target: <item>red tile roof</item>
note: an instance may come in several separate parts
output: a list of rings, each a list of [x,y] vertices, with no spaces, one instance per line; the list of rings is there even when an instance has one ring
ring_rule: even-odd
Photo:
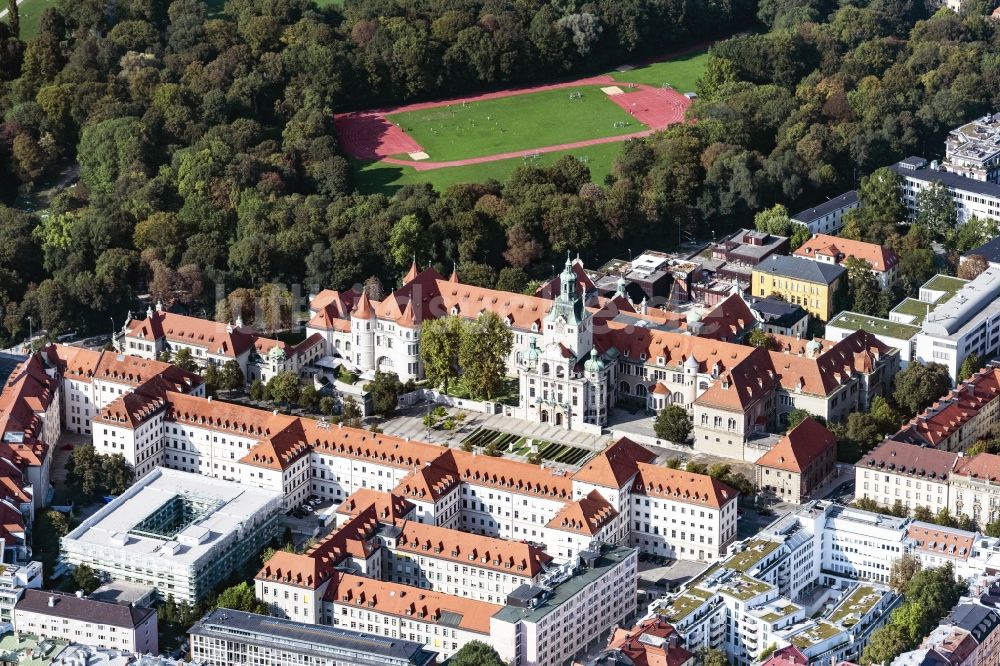
[[[881,245],[822,234],[816,234],[794,251],[794,255],[811,259],[817,256],[833,257],[835,263],[840,263],[851,257],[866,261],[871,265],[873,270],[884,273],[899,264],[899,257],[893,249]]]
[[[634,484],[633,491],[639,494],[667,499],[678,502],[719,509],[737,498],[738,492],[731,487],[707,475],[699,474],[663,467],[640,463],[638,465],[640,473]]]
[[[694,654],[678,645],[678,636],[672,625],[658,618],[643,621],[631,629],[615,628],[609,638],[608,650],[618,652],[625,656],[633,666],[687,666],[694,663]]]
[[[807,417],[781,438],[777,444],[756,461],[756,465],[800,473],[808,469],[825,454],[836,449],[837,439],[832,433],[811,417]]]
[[[641,462],[652,462],[658,456],[632,440],[622,437],[598,454],[572,476],[573,480],[603,487],[616,489],[624,487],[629,483],[638,471],[636,463]]]
[[[907,536],[915,541],[919,550],[935,554],[964,560],[968,559],[971,554],[975,538],[975,533],[948,528],[944,528],[933,524],[916,521],[909,524],[907,531]]]
[[[457,619],[457,628],[486,635],[490,634],[490,618],[504,607],[498,605],[391,582],[377,580],[351,574],[337,573],[334,580],[327,589],[324,598],[328,602],[359,607],[371,612],[393,615],[408,621],[439,622],[445,613],[449,614],[449,626],[453,619]]]
[[[597,490],[593,490],[587,496],[565,504],[548,523],[547,527],[554,529],[592,536],[599,533],[601,529],[611,522],[619,513]]]
[[[144,320],[133,320],[129,322],[126,337],[147,339],[151,341],[165,338],[170,342],[203,347],[211,354],[234,358],[246,352],[253,344],[256,335],[252,330],[235,328],[230,325],[209,320],[161,311],[154,311]]]
[[[992,403],[1000,394],[1000,368],[991,365],[981,370],[904,425],[893,437],[898,440],[937,447],[971,420],[977,417],[981,409]]]

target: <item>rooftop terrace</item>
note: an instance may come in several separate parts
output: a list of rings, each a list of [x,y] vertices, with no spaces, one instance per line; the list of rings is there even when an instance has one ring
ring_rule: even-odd
[[[801,649],[805,649],[829,639],[844,631],[835,625],[823,620],[819,620],[809,628],[792,636],[788,639],[792,644]]]
[[[673,599],[669,606],[659,609],[658,613],[670,622],[675,623],[679,622],[703,605],[713,596],[710,592],[695,587],[691,587],[678,596]]]
[[[905,315],[912,318],[909,325],[913,327],[919,327],[929,310],[933,310],[933,305],[914,298],[906,298],[892,309],[890,313]]]
[[[960,278],[939,274],[931,278],[921,286],[921,289],[927,289],[945,292],[945,296],[939,300],[944,300],[950,298],[962,288],[968,281]]]
[[[725,561],[724,566],[740,572],[746,572],[772,552],[778,548],[779,543],[773,541],[761,539],[755,539],[747,544],[746,549],[741,552],[735,554]]]
[[[859,585],[843,602],[839,604],[828,618],[831,622],[838,623],[845,627],[852,627],[882,599],[883,593],[875,588],[867,585]]]

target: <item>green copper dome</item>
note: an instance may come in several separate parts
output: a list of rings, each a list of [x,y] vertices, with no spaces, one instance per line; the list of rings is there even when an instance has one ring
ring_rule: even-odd
[[[596,349],[591,349],[590,356],[588,360],[584,364],[584,370],[589,373],[599,373],[603,372],[605,365],[598,355]]]

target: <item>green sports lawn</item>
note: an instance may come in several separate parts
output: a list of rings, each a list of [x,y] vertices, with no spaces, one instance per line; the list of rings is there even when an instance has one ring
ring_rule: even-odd
[[[19,16],[21,38],[26,40],[32,39],[37,36],[39,30],[41,15],[45,8],[55,3],[54,0],[24,0],[19,6],[18,16]],[[0,8],[6,8],[7,4],[3,2]]]
[[[405,185],[429,183],[440,192],[457,183],[480,182],[490,179],[505,181],[516,167],[527,162],[522,157],[464,166],[451,167],[419,172],[410,167],[404,167],[383,162],[353,162],[355,179],[360,191],[368,193],[380,192],[389,196]],[[585,161],[591,172],[591,181],[601,184],[611,171],[615,158],[623,146],[620,142],[614,142],[569,150],[544,153],[530,163],[540,166],[549,166],[564,155],[572,155]]]
[[[647,128],[613,102],[596,85],[562,88],[493,99],[390,114],[387,119],[395,123],[420,144],[433,161],[457,160],[556,145],[596,138],[629,134]],[[572,93],[580,93],[579,99],[571,99]]]
[[[664,84],[668,84],[676,90],[683,93],[695,91],[698,80],[704,72],[709,58],[707,49],[680,56],[671,60],[644,65],[622,73],[617,71],[608,73],[617,81],[637,83],[660,87]]]

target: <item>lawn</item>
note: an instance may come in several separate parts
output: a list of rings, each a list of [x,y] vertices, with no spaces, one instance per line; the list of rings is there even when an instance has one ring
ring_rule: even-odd
[[[647,64],[625,72],[609,72],[616,81],[645,84],[656,87],[660,87],[666,84],[683,93],[695,91],[698,80],[706,68],[709,58],[708,50],[693,52],[671,60]]]
[[[526,457],[531,454],[531,448],[526,437],[480,427],[462,440],[463,445],[486,448],[490,445],[503,452]],[[593,452],[579,447],[553,442],[537,440],[533,442],[542,459],[572,465],[578,465]]]
[[[434,161],[456,160],[515,151],[522,151],[595,138],[622,135],[646,129],[644,125],[634,119],[596,86],[580,86],[515,95],[493,99],[391,114],[386,116],[418,142]]]
[[[19,6],[20,35],[22,40],[30,40],[37,36],[39,29],[41,16],[45,8],[53,4],[53,0],[25,0]],[[0,7],[7,8],[7,4],[3,3]]]
[[[383,193],[390,196],[404,185],[429,183],[440,192],[455,184],[484,181],[490,179],[505,182],[515,168],[526,163],[542,166],[549,166],[565,155],[572,155],[585,162],[591,171],[591,181],[601,184],[612,169],[615,160],[623,145],[617,142],[595,145],[577,149],[540,154],[537,159],[513,158],[478,164],[437,169],[419,172],[414,169],[380,162],[353,162],[355,180],[360,190],[366,193]]]

